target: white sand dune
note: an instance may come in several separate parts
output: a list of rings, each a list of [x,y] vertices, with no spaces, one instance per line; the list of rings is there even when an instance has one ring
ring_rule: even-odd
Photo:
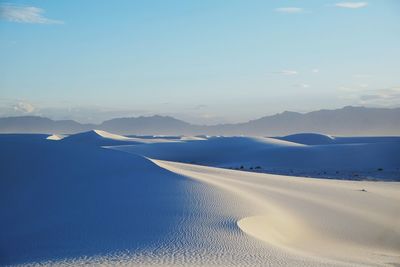
[[[197,136],[183,136],[179,138],[181,139],[179,140],[186,141],[195,141],[206,140],[208,139],[203,137]]]
[[[335,137],[328,135],[312,133],[302,133],[298,134],[295,134],[282,137],[279,138],[279,139],[288,141],[302,144],[307,145],[324,145],[331,144],[335,142]]]
[[[116,140],[121,140],[128,141],[132,139],[121,135],[113,134],[105,131],[99,130],[93,130],[93,132],[104,138]]]
[[[306,150],[315,147],[271,138],[219,137],[171,143],[130,143],[126,146],[125,138],[101,132],[87,132],[54,142],[45,139],[46,135],[0,135],[1,152],[0,157],[0,265],[23,266],[282,266],[396,266],[400,263],[399,246],[400,182],[366,182],[311,179],[223,169],[145,158],[151,155],[181,161],[195,161],[212,166],[241,163],[248,157],[251,161],[270,159],[275,155],[286,160],[293,159],[289,155],[298,149]],[[314,146],[318,149],[354,153],[353,147],[362,147],[369,156],[361,158],[372,163],[384,155],[383,163],[394,164],[399,161],[394,155],[398,148],[393,142],[378,144],[372,141],[364,145]],[[336,159],[332,161],[339,166],[345,163]],[[108,149],[101,147],[109,143]]]
[[[133,137],[128,137],[111,133],[101,130],[93,130],[94,133],[105,139],[120,141],[134,142],[141,143],[149,143],[147,144],[156,143],[172,142],[176,142],[176,141],[166,138],[161,137],[163,136],[156,137],[149,139],[145,138]]]
[[[377,266],[399,263],[400,258],[400,183],[337,181],[282,176],[235,171],[180,163],[154,160],[156,164],[175,173],[210,184],[217,187],[232,200],[224,204],[234,203],[233,200],[238,198],[245,203],[246,211],[230,207],[237,217],[250,211],[251,215],[238,220],[239,227],[246,233],[258,239],[265,241],[270,247],[278,247],[296,254],[305,256],[305,260],[315,257],[325,259],[329,262]]]
[[[115,134],[100,130],[91,130],[91,131],[75,134],[69,136],[64,138],[64,142],[76,142],[82,144],[86,144],[105,145],[103,146],[111,145],[134,144],[144,144],[161,143],[165,143],[176,142],[178,141],[167,139],[159,138],[155,138],[147,139],[149,138],[129,137]]]
[[[61,135],[53,134],[54,135],[50,135],[46,137],[47,140],[51,140],[56,141],[62,140],[65,136]]]
[[[298,134],[294,134],[282,137],[273,137],[282,140],[284,140],[301,144],[314,146],[317,145],[327,145],[350,144],[365,144],[370,143],[368,144],[375,143],[400,143],[400,137],[396,136],[358,136],[352,137],[334,136],[322,134],[312,133],[300,133]]]
[[[400,139],[383,137],[379,138],[340,138],[330,139],[330,137],[322,136],[325,139],[333,140],[338,143],[326,145],[308,145],[272,138],[234,137],[216,137],[200,141],[143,145],[144,146],[121,146],[116,149],[157,159],[187,163],[193,163],[210,166],[260,171],[270,173],[291,175],[345,179],[372,179],[395,180],[400,181]],[[321,136],[307,134],[295,136],[297,142],[307,143],[316,136],[319,141]],[[299,137],[305,137],[304,141]]]
[[[0,157],[1,170],[0,189],[0,210],[2,217],[0,221],[0,265],[51,266],[75,266],[80,265],[119,266],[240,266],[293,265],[304,266],[302,258],[295,256],[287,257],[285,252],[265,248],[263,243],[243,233],[236,223],[241,217],[251,215],[247,213],[236,216],[235,209],[246,210],[245,204],[225,197],[217,188],[170,172],[139,156],[94,146],[88,146],[83,142],[50,142],[40,136],[36,138],[29,135],[0,135],[2,150]]]
[[[260,159],[260,156],[250,155],[256,153],[263,153],[262,151],[272,149],[298,147],[305,147],[304,145],[276,139],[272,138],[254,137],[211,137],[206,140],[202,140],[187,142],[183,142],[164,144],[154,144],[137,147],[135,146],[121,146],[116,149],[136,154],[144,155],[152,158],[183,162],[195,162],[201,164],[221,167],[236,164],[240,164],[244,159],[251,160],[256,158]]]

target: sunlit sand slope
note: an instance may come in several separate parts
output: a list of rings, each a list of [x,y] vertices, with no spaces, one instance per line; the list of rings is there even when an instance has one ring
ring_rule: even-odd
[[[233,200],[239,199],[245,203],[246,213],[238,207],[234,212],[237,216],[248,213],[236,223],[247,234],[266,243],[269,247],[277,247],[296,254],[304,256],[304,260],[316,257],[328,262],[335,261],[339,264],[344,263],[376,266],[377,265],[394,265],[400,261],[400,183],[364,182],[354,181],[336,181],[241,172],[187,164],[154,160],[158,165],[166,169],[193,179],[207,183],[220,188],[222,194]]]

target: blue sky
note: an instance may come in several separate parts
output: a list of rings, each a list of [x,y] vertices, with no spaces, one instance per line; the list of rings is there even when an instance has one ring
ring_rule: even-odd
[[[286,1],[282,0],[266,1],[209,0],[183,1],[49,1],[0,1],[0,116],[30,114],[47,116],[53,118],[71,118],[83,121],[98,121],[112,117],[159,114],[170,115],[196,123],[209,123],[242,121],[288,110],[304,112],[324,108],[338,108],[348,105],[400,107],[400,1]]]

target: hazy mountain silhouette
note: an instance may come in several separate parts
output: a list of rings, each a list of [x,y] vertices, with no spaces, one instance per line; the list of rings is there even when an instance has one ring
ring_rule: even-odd
[[[0,132],[5,133],[69,133],[74,133],[84,131],[92,128],[96,126],[92,124],[82,124],[72,120],[57,120],[57,121],[42,117],[36,116],[20,116],[18,117],[10,117],[0,118]]]
[[[391,109],[381,108],[349,107],[335,110],[320,110],[307,113],[285,112],[242,123],[230,124],[221,124],[210,126],[195,125],[167,116],[161,116],[157,115],[148,117],[118,118],[105,121],[100,124],[83,124],[70,120],[61,120],[57,121],[46,118],[34,116],[12,117],[0,118],[0,133],[55,133],[62,134],[75,133],[95,129],[100,129],[119,134],[146,135],[160,134],[169,135],[191,135],[198,134],[221,135],[284,135],[302,132],[315,132],[336,135],[400,135],[400,108]]]
[[[196,126],[186,122],[167,116],[162,116],[156,115],[154,116],[147,117],[121,118],[117,118],[105,121],[99,125],[100,129],[121,134],[183,134],[192,132],[196,127]]]
[[[303,114],[295,112],[290,112],[286,111],[275,115],[263,117],[259,119],[240,124],[222,125],[216,126],[216,131],[230,132],[230,134],[245,134],[256,135],[259,133],[265,133],[268,135],[284,135],[305,132],[313,132],[337,135],[396,135],[400,134],[400,108],[393,109],[377,108],[353,107],[349,106],[341,109],[331,110],[323,110],[315,111]]]

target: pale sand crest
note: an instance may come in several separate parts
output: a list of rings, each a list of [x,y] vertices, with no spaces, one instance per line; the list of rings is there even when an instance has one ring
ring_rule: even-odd
[[[246,213],[250,212],[252,216],[245,217],[238,221],[238,226],[246,233],[258,239],[265,241],[268,246],[277,247],[308,258],[319,258],[328,262],[368,265],[375,266],[394,265],[399,262],[400,253],[400,183],[325,180],[243,172],[172,162],[152,160],[158,165],[168,170],[221,188],[221,193],[233,199],[239,198],[246,203]],[[239,216],[244,210],[233,209]]]

